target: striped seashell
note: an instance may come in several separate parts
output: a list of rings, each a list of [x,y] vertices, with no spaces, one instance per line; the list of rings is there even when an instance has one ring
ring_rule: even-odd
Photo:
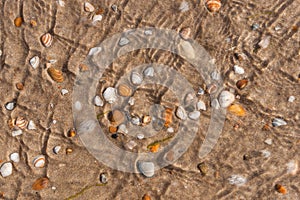
[[[35,157],[33,161],[33,163],[34,167],[39,168],[43,168],[45,165],[46,160],[45,162],[45,156],[44,155],[40,155],[36,157]]]
[[[15,121],[15,125],[19,128],[21,129],[25,129],[27,127],[28,123],[28,122],[25,118],[21,117],[17,117]]]
[[[215,12],[219,11],[219,10],[221,7],[221,0],[207,0],[205,4],[207,8],[210,12]]]
[[[119,95],[126,97],[127,97],[131,96],[132,92],[132,89],[128,86],[124,84],[120,84],[118,88],[118,91]]]
[[[39,62],[40,60],[38,56],[35,56],[31,58],[30,61],[29,60],[31,66],[35,69],[39,66]]]
[[[49,184],[49,180],[46,176],[45,178],[39,178],[33,183],[32,188],[32,189],[37,191],[47,188]]]
[[[49,33],[44,34],[41,38],[41,40],[42,44],[46,47],[50,47],[52,43],[53,39],[53,36]]]
[[[51,78],[55,81],[59,83],[63,82],[64,80],[63,74],[60,70],[56,69],[53,67],[49,67],[47,71]]]

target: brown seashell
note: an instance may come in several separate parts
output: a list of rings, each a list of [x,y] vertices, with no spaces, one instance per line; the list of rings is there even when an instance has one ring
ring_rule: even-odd
[[[144,197],[143,195],[142,200],[151,200],[151,199],[150,195],[146,194],[144,194]]]
[[[109,120],[113,122],[113,126],[114,125],[118,126],[120,124],[125,120],[125,116],[124,116],[123,112],[122,112],[119,110],[114,110],[109,117],[111,119]]]
[[[16,27],[20,27],[22,25],[23,21],[22,17],[17,17],[16,19],[15,17],[14,23]]]
[[[263,131],[270,131],[271,128],[270,127],[268,124],[265,124],[262,128]]]
[[[248,83],[248,79],[242,79],[238,81],[237,81],[236,85],[238,89],[242,89],[241,90],[246,87]]]
[[[199,166],[197,166],[203,176],[205,176],[208,172],[209,168],[207,164],[203,162],[199,164],[197,165]]]
[[[276,184],[275,186],[275,190],[280,193],[285,194],[287,193],[287,191],[285,187],[280,184]]]
[[[100,15],[104,13],[105,12],[104,8],[100,8],[96,10],[95,13],[96,15]]]
[[[109,128],[109,132],[112,133],[116,133],[117,131],[117,127],[113,126],[110,126]]]
[[[23,90],[24,86],[21,82],[17,83],[16,84],[16,88],[19,90]]]
[[[69,130],[67,134],[68,137],[72,137],[76,136],[76,130],[73,128]]]
[[[45,157],[44,155],[38,155],[40,156],[36,156],[33,161],[33,163],[34,167],[39,168],[43,168],[44,167],[46,162]]]
[[[32,188],[34,190],[41,190],[47,188],[49,183],[49,179],[45,177],[46,178],[39,178],[33,183]]]
[[[165,123],[164,126],[166,127],[170,127],[169,126],[172,122],[172,118],[173,114],[172,113],[172,109],[170,108],[166,108],[165,111],[165,117],[164,115],[165,119]]]
[[[221,1],[219,0],[207,0],[205,4],[207,8],[210,12],[215,12],[219,11],[219,10],[221,7]]]
[[[37,24],[36,20],[32,20],[34,19],[30,20],[30,23],[32,27],[36,27],[37,25]]]
[[[237,104],[234,104],[228,107],[228,111],[229,111],[238,116],[242,116],[241,117],[246,115],[246,111],[242,106]]]
[[[56,69],[53,67],[49,67],[47,71],[51,78],[55,81],[59,83],[63,82],[64,80],[63,74],[60,70]]]
[[[66,154],[70,154],[73,153],[73,149],[71,148],[66,148]]]
[[[142,122],[145,126],[146,125],[150,123],[152,118],[150,117],[152,116],[146,115],[144,116],[143,117]]]
[[[19,128],[21,129],[25,129],[27,127],[28,123],[28,122],[25,118],[21,117],[17,117],[15,121],[15,125]]]
[[[118,88],[118,93],[122,96],[127,97],[131,96],[132,92],[132,90],[129,86],[124,84],[120,84]]]
[[[50,47],[52,43],[53,39],[53,36],[49,33],[44,34],[41,38],[41,40],[42,44],[46,47]]]
[[[188,40],[190,37],[191,32],[191,28],[187,27],[183,28],[182,28],[180,32],[180,37],[184,39],[184,40]]]

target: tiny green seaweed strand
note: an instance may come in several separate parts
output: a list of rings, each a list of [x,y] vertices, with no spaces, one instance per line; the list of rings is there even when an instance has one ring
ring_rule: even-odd
[[[171,139],[173,136],[168,136],[170,137],[167,137],[163,139],[155,141],[148,145],[147,148],[151,148],[151,147],[166,141]]]
[[[102,184],[98,184],[100,183],[96,184],[84,187],[84,188],[77,193],[65,199],[66,200],[71,200],[81,195],[88,190],[94,187],[98,186],[102,186],[106,185],[106,183]]]

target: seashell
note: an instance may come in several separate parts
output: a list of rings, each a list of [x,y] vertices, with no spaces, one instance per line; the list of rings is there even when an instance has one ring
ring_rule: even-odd
[[[140,125],[141,121],[140,123],[140,118],[136,117],[133,117],[131,120],[132,124],[136,125]]]
[[[141,173],[146,177],[151,177],[153,176],[155,171],[153,162],[138,161],[138,168]]]
[[[173,127],[169,127],[168,129],[167,127],[167,132],[172,133],[174,133],[174,128]]]
[[[135,98],[134,97],[130,97],[128,101],[128,104],[132,106],[132,104],[133,106],[135,102]]]
[[[95,55],[101,52],[102,50],[102,48],[100,47],[93,47],[95,48],[91,48],[88,54],[88,55],[93,56],[91,55]]]
[[[62,0],[58,0],[57,3],[62,7],[64,7],[65,6],[65,2]]]
[[[51,78],[55,81],[59,83],[62,83],[64,80],[63,74],[60,70],[56,69],[53,67],[49,67],[47,71]]]
[[[6,102],[5,108],[10,111],[12,111],[15,107],[15,102],[8,102],[7,104]]]
[[[17,129],[17,130],[12,131],[12,136],[15,137],[23,134],[22,130],[21,129]]]
[[[93,23],[96,23],[97,21],[101,21],[103,17],[103,16],[99,14],[95,14],[92,19]]]
[[[206,106],[204,102],[200,100],[199,100],[196,105],[198,111],[199,110],[204,110],[205,111],[206,110]]]
[[[227,107],[234,102],[235,98],[234,94],[230,93],[232,92],[226,91],[222,91],[219,97],[219,102],[221,107],[225,108]]]
[[[128,144],[127,142],[125,146],[129,149],[131,150],[138,145],[137,144],[135,141],[132,140],[128,142]]]
[[[45,165],[46,159],[45,161],[45,156],[43,155],[38,155],[40,156],[36,156],[33,160],[33,163],[34,167],[39,168],[43,168]]]
[[[151,199],[150,195],[146,194],[142,197],[142,200],[151,200]]]
[[[119,40],[119,44],[118,42],[119,46],[123,46],[127,45],[130,41],[125,37],[123,37]]]
[[[241,67],[237,65],[233,65],[235,66],[233,67],[234,71],[236,74],[240,74],[241,75],[245,73],[244,69]]]
[[[113,126],[110,126],[109,128],[109,132],[112,133],[116,133],[117,131],[117,127]]]
[[[274,118],[272,122],[273,127],[275,127],[287,125],[287,122],[285,120],[278,118]]]
[[[199,119],[200,115],[200,112],[198,111],[192,111],[194,112],[190,112],[188,116],[189,116],[190,119],[195,120]]]
[[[260,42],[259,41],[258,46],[262,48],[263,49],[267,48],[269,46],[270,42],[271,36],[264,36]]]
[[[203,162],[199,164],[197,165],[199,166],[197,166],[203,176],[205,176],[208,172],[209,168],[207,164]]]
[[[143,116],[142,122],[145,126],[146,125],[150,123],[152,118],[150,117],[152,116],[147,115],[145,116]]]
[[[119,110],[114,110],[112,113],[111,119],[110,119],[113,123],[114,125],[118,125],[124,122],[125,118],[125,115]]]
[[[94,6],[90,3],[89,2],[85,2],[84,5],[84,10],[87,12],[93,12],[95,10]]]
[[[288,102],[292,102],[290,103],[294,102],[296,98],[294,97],[296,96],[289,96],[288,101]]]
[[[246,111],[242,106],[237,104],[232,104],[234,105],[230,105],[228,108],[228,112],[229,111],[237,116],[241,116],[241,117],[246,115]]]
[[[10,129],[14,128],[15,126],[15,119],[9,119],[7,123]]]
[[[214,84],[212,84],[208,86],[207,90],[206,90],[208,94],[212,94],[216,92],[217,90],[217,86]]]
[[[135,72],[134,71],[131,75],[131,82],[135,85],[140,85],[142,83],[143,79],[143,78],[139,73]]]
[[[184,1],[183,1],[180,6],[179,9],[181,12],[185,12],[189,10],[189,6],[188,2]]]
[[[41,190],[47,188],[49,183],[49,179],[45,177],[46,178],[39,178],[33,183],[32,188],[34,190],[38,190],[36,191]]]
[[[248,83],[248,79],[242,79],[238,81],[237,81],[236,85],[238,89],[242,89],[241,90],[246,87]]]
[[[30,24],[32,27],[36,27],[37,25],[37,21],[32,19],[31,21],[30,19]]]
[[[218,100],[217,99],[213,99],[211,103],[211,107],[215,108],[216,109],[220,109],[220,104]]]
[[[35,69],[39,66],[40,60],[38,56],[35,56],[31,58],[30,61],[29,60],[31,66]]]
[[[228,180],[230,184],[239,186],[244,185],[247,181],[248,180],[244,177],[240,175],[233,175],[229,178],[228,179]]]
[[[106,101],[111,104],[115,102],[117,99],[116,89],[112,87],[109,87],[105,89],[103,93],[103,97],[105,100]]]
[[[15,152],[15,153],[10,154],[10,160],[16,163],[17,163],[21,160],[20,159],[19,153]]]
[[[125,124],[122,124],[118,126],[118,132],[127,134],[128,132],[127,128]]]
[[[58,154],[61,149],[61,146],[56,146],[53,148],[53,152],[56,154]]]
[[[100,182],[106,184],[107,182],[107,177],[106,173],[101,173],[100,176]]]
[[[70,92],[66,89],[62,89],[61,92],[61,93],[63,96],[68,93]]]
[[[49,33],[44,34],[41,38],[41,41],[44,46],[46,47],[50,47],[53,41],[53,36]]]
[[[199,95],[203,95],[204,93],[204,91],[200,86],[197,93]]]
[[[25,129],[27,127],[28,123],[28,121],[22,117],[17,117],[15,121],[15,125],[19,128],[21,129]]]
[[[118,12],[118,8],[117,5],[112,5],[111,7],[114,12]]]
[[[67,134],[68,137],[72,137],[76,136],[76,132],[75,128],[73,128],[69,130]]]
[[[128,86],[124,84],[120,84],[118,88],[118,91],[119,95],[126,97],[127,97],[131,96],[132,92],[132,89]]]
[[[176,111],[176,115],[178,118],[182,120],[186,120],[187,119],[187,115],[185,109],[181,106],[179,106]]]
[[[194,94],[190,93],[188,93],[185,97],[184,102],[187,104],[191,104],[193,101],[195,97]]]
[[[181,29],[179,34],[182,39],[187,40],[190,38],[191,32],[191,28],[187,27]]]
[[[20,27],[22,25],[23,21],[22,17],[17,17],[16,19],[15,17],[14,23],[16,27]]]
[[[144,139],[144,134],[140,133],[138,135],[137,133],[137,138],[140,140]]]
[[[205,4],[208,10],[213,13],[219,11],[219,10],[221,7],[221,1],[219,0],[207,0]]]
[[[272,140],[273,139],[269,138],[265,140],[264,143],[270,145],[272,145]]]
[[[172,111],[174,111],[170,108],[166,108],[165,111],[164,115],[165,121],[164,125],[165,127],[169,127],[169,126],[172,122],[172,118],[173,114]]]
[[[104,105],[104,103],[102,99],[101,100],[100,96],[95,96],[94,98],[94,102],[95,106],[96,106],[100,107]]]
[[[154,68],[152,67],[147,67],[144,71],[143,73],[145,77],[153,77],[154,75]]]
[[[161,144],[157,143],[153,145],[152,144],[149,148],[151,153],[152,152],[153,153],[158,152],[160,145]]]
[[[265,158],[266,158],[270,157],[271,153],[270,151],[266,150],[262,150],[260,151]]]
[[[105,11],[104,8],[100,7],[102,8],[97,9],[95,12],[96,15],[99,15],[104,14]]]
[[[221,78],[221,76],[219,72],[215,71],[214,70],[211,74],[211,78],[214,80],[220,80]]]
[[[23,90],[24,89],[24,85],[20,82],[18,83],[16,83],[16,88],[19,90]]]
[[[275,190],[280,193],[282,194],[286,194],[287,192],[286,188],[280,184],[276,184],[275,186]]]
[[[73,149],[71,148],[66,148],[66,153],[67,155],[73,153]]]
[[[253,25],[252,23],[251,29],[254,31],[260,28],[260,25],[258,23],[254,23]]]
[[[290,161],[286,164],[287,166],[287,173],[292,175],[296,175],[298,171],[298,161],[296,160],[292,160]]]
[[[4,178],[10,176],[12,173],[13,168],[12,163],[8,162],[6,162],[2,164],[0,168],[0,172],[3,178],[4,176]]]

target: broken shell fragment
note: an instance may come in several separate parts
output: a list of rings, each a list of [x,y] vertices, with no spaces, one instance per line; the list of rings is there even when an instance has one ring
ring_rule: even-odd
[[[187,119],[187,115],[185,109],[181,106],[179,106],[176,111],[176,115],[178,118],[182,120],[186,120]]]
[[[39,66],[39,64],[40,60],[38,56],[35,56],[31,58],[29,62],[31,66],[35,69]]]
[[[97,15],[94,15],[92,19],[94,24],[95,23],[98,21],[101,21],[103,17],[103,16],[99,14],[95,14]]]
[[[60,70],[56,69],[53,67],[49,67],[47,71],[51,78],[55,81],[59,83],[62,83],[64,80],[63,74]]]
[[[242,106],[237,104],[232,104],[234,105],[230,105],[228,108],[228,112],[229,111],[237,116],[241,116],[242,117],[246,115],[246,111]]]
[[[89,2],[85,2],[84,5],[84,10],[87,12],[93,12],[95,10],[94,6],[90,3]]]
[[[132,92],[132,89],[128,86],[124,84],[120,84],[118,88],[118,93],[122,96],[127,97],[131,96]]]
[[[273,127],[275,127],[287,125],[287,122],[284,120],[280,118],[274,118],[274,120],[272,122]]]
[[[96,106],[100,107],[104,105],[104,103],[102,99],[98,96],[95,96],[94,98],[94,102],[95,106]]]
[[[182,39],[187,40],[190,38],[191,30],[191,28],[187,27],[183,28],[182,28],[179,34]]]
[[[0,172],[3,178],[4,176],[4,178],[10,176],[12,173],[13,168],[12,163],[8,162],[6,162],[2,164],[0,168]]]
[[[214,12],[220,11],[219,10],[221,7],[221,1],[219,0],[207,0],[205,4],[208,10],[213,13]]]
[[[269,46],[270,42],[271,36],[267,35],[269,36],[264,36],[260,42],[258,43],[259,47],[261,47],[263,49],[267,48]]]
[[[103,97],[105,100],[106,101],[111,104],[115,102],[117,99],[116,89],[112,87],[109,87],[105,89],[103,93]]]
[[[53,41],[53,36],[49,33],[44,34],[41,38],[41,41],[44,46],[46,47],[50,47],[51,46]]]
[[[131,82],[135,85],[140,85],[142,83],[143,79],[143,78],[139,73],[135,72],[134,71],[131,75]]]
[[[27,129],[31,130],[35,130],[36,129],[36,125],[35,124],[31,119],[28,124]]]
[[[35,181],[32,186],[32,189],[35,190],[41,190],[48,187],[49,181],[49,179],[45,177],[46,178],[40,178]]]
[[[22,130],[21,129],[17,129],[17,130],[12,131],[12,136],[15,137],[23,134]]]
[[[45,161],[45,156],[43,155],[38,155],[40,156],[36,156],[33,161],[33,163],[34,167],[39,168],[43,168],[45,165],[46,159]]]
[[[61,93],[63,96],[67,94],[68,93],[70,92],[66,89],[62,89],[61,92]]]
[[[236,85],[238,89],[242,89],[241,90],[246,87],[248,83],[248,79],[242,79],[238,81],[237,81]]]

